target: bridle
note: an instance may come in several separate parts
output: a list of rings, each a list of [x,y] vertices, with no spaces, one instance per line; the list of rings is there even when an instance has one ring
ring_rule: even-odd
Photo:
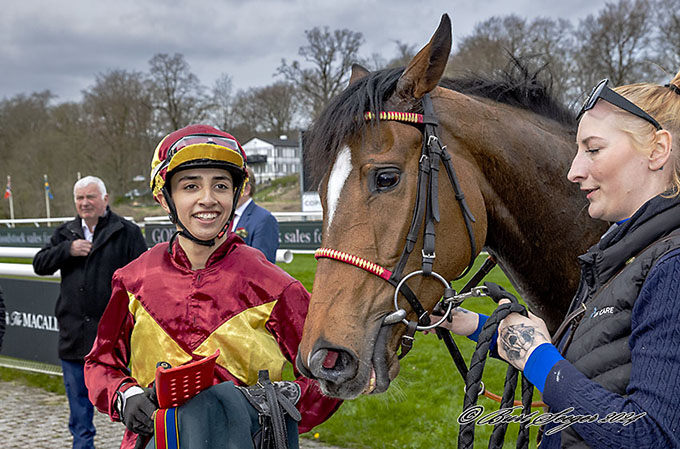
[[[401,340],[401,360],[412,348],[415,332],[435,328],[438,337],[442,339],[466,385],[464,409],[474,405],[478,396],[483,395],[501,403],[502,409],[516,405],[514,394],[517,383],[517,370],[509,364],[503,398],[486,391],[481,379],[485,361],[494,332],[501,320],[511,313],[526,313],[526,309],[516,302],[499,306],[487,321],[480,335],[478,345],[468,368],[449,331],[439,327],[451,315],[451,311],[469,297],[476,297],[485,295],[485,287],[476,287],[497,262],[490,256],[457,295],[450,286],[449,282],[433,269],[435,255],[435,223],[440,221],[439,202],[439,166],[443,164],[464,220],[470,244],[470,257],[467,267],[455,280],[465,277],[470,271],[478,254],[472,224],[476,221],[468,206],[461,188],[448,150],[441,142],[437,133],[438,120],[435,114],[430,95],[426,94],[422,100],[423,114],[403,112],[382,111],[377,114],[366,112],[362,118],[366,120],[396,121],[423,128],[423,139],[418,174],[416,199],[412,218],[405,245],[399,260],[392,271],[366,259],[341,251],[329,248],[319,248],[315,253],[316,259],[326,258],[352,265],[379,277],[395,287],[394,298],[395,311],[385,316],[383,326],[403,322],[407,329]],[[444,285],[443,298],[437,307],[441,307],[443,315],[440,320],[432,324],[428,313],[411,289],[404,283],[410,278],[418,275],[435,278]],[[406,275],[402,273],[413,250],[424,219],[425,223],[423,231],[423,248],[421,252],[421,268]],[[459,436],[459,448],[472,448],[474,443],[474,422],[461,425]],[[533,386],[522,376],[522,405],[525,411],[531,411]],[[494,429],[489,447],[502,447],[507,424],[497,424]],[[404,296],[418,317],[416,321],[406,319],[407,312],[397,304],[399,292]],[[518,437],[518,447],[528,447],[529,428],[522,423]]]
[[[422,100],[423,114],[404,112],[383,111],[376,114],[367,111],[362,118],[366,121],[378,119],[382,121],[396,121],[422,128],[423,136],[417,181],[417,192],[411,223],[406,238],[406,243],[395,268],[391,271],[379,265],[362,258],[341,251],[328,248],[319,248],[314,255],[317,259],[328,258],[355,266],[380,277],[395,287],[395,311],[384,318],[383,325],[390,325],[402,321],[408,328],[402,339],[400,359],[411,349],[415,332],[435,328],[442,324],[453,308],[461,303],[464,298],[455,299],[456,294],[444,277],[432,270],[435,257],[435,223],[440,221],[439,198],[439,176],[440,164],[443,164],[463,216],[470,244],[470,257],[467,267],[455,280],[463,278],[472,268],[477,252],[472,223],[476,221],[468,206],[461,188],[449,153],[445,145],[442,145],[437,132],[438,120],[435,114],[430,94],[426,94]],[[433,277],[444,285],[444,300],[447,310],[442,319],[433,325],[428,313],[411,289],[405,284],[405,280],[418,275]],[[421,269],[403,276],[403,272],[410,255],[413,251],[425,218],[423,232],[423,248],[421,252]],[[399,308],[397,300],[401,292],[417,315],[417,321],[407,321],[405,310]],[[480,289],[469,292],[479,297]]]

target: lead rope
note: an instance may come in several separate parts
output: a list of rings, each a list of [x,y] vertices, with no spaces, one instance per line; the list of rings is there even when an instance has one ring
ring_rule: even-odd
[[[480,333],[475,351],[471,359],[470,366],[466,379],[466,387],[463,408],[464,412],[475,406],[482,387],[481,379],[491,343],[501,321],[511,313],[519,313],[527,317],[526,307],[511,299],[512,303],[499,305],[485,323]],[[507,369],[503,396],[501,402],[500,409],[512,408],[517,381],[519,371],[510,364]],[[474,445],[475,420],[470,420],[460,424],[458,443],[458,449],[472,449]],[[531,412],[531,402],[533,394],[533,385],[522,374],[522,414],[528,416]],[[507,428],[507,423],[501,422],[495,425],[489,441],[489,449],[498,449],[502,448]],[[528,449],[529,441],[529,427],[527,421],[521,420],[516,447],[520,449]]]

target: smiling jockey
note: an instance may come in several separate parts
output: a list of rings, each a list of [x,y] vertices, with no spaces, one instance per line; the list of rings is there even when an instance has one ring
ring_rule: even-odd
[[[260,427],[261,419],[256,408],[263,405],[234,387],[257,384],[259,370],[268,370],[272,381],[280,381],[284,364],[295,360],[309,301],[309,294],[299,282],[268,261],[260,251],[247,246],[239,236],[227,232],[238,197],[247,178],[246,157],[240,144],[229,134],[205,125],[192,125],[174,132],[162,140],[153,154],[151,184],[154,196],[175,223],[177,231],[169,243],[160,243],[114,274],[111,300],[101,320],[96,341],[86,360],[85,374],[91,400],[100,411],[109,414],[113,420],[123,421],[127,429],[120,448],[133,448],[138,435],[151,436],[156,405],[151,387],[159,361],[176,367],[205,358],[219,351],[212,381],[213,386],[178,409],[179,442],[190,434],[216,438],[213,442],[192,440],[183,444],[193,447],[266,447]],[[297,380],[288,384],[288,390],[301,392],[296,406],[300,413],[299,432],[306,432],[329,417],[341,402],[322,396],[316,382],[296,374]],[[294,420],[287,418],[289,446],[298,447]]]

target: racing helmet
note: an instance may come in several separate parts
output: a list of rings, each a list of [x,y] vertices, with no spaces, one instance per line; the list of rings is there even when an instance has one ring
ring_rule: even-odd
[[[216,239],[222,237],[231,222],[236,207],[237,201],[248,178],[245,153],[239,142],[230,134],[207,125],[189,125],[170,134],[163,138],[154,151],[151,165],[150,186],[155,200],[160,202],[160,195],[164,196],[170,210],[170,218],[172,222],[178,224],[182,230],[177,232],[197,243],[208,246],[214,245]],[[234,183],[234,199],[231,213],[224,228],[215,238],[208,240],[201,240],[193,236],[180,221],[176,211],[170,187],[170,181],[173,175],[182,170],[191,168],[219,168],[228,170],[232,175]]]

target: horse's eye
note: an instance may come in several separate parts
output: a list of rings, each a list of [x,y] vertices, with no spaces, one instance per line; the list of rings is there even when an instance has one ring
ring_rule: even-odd
[[[393,170],[387,170],[376,173],[375,184],[377,191],[383,191],[388,190],[394,187],[399,183],[400,179],[400,172]]]

